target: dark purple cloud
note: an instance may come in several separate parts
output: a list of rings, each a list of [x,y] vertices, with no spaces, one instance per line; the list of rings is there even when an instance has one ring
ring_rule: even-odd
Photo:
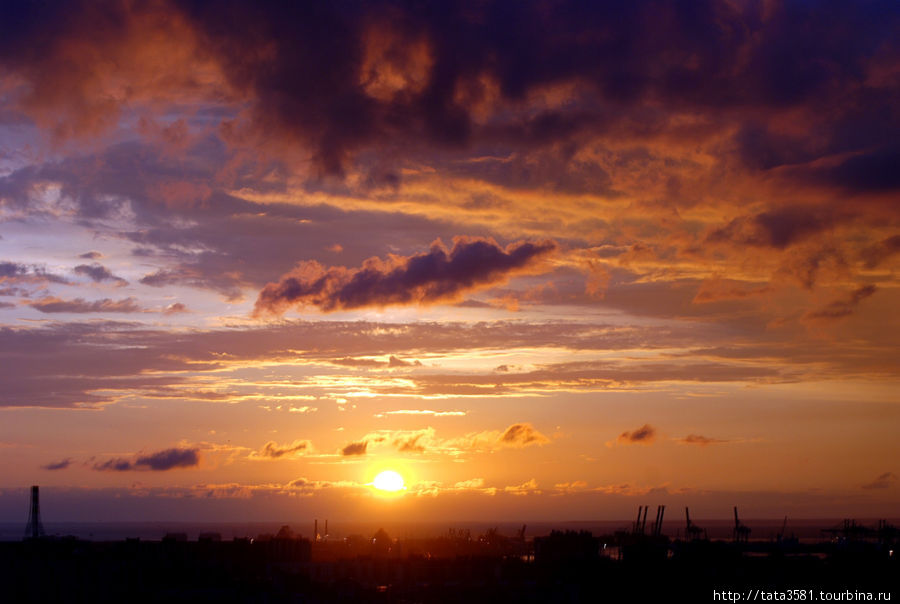
[[[76,274],[86,276],[95,282],[112,281],[127,285],[127,281],[115,275],[108,269],[98,263],[94,263],[90,265],[78,265],[73,269]]]
[[[47,470],[53,471],[58,470],[62,470],[68,468],[72,463],[71,458],[67,458],[57,462],[52,462],[45,465],[41,466],[42,469]]]
[[[5,262],[0,262],[0,278],[8,279],[22,276],[28,273],[28,267],[19,263]]]
[[[93,469],[99,471],[130,471],[135,470],[166,471],[176,469],[194,467],[200,463],[199,448],[171,448],[148,454],[138,454],[131,460],[120,458],[115,458],[102,462],[95,463]]]
[[[622,114],[604,111],[609,105],[626,110],[661,100],[674,108],[712,111],[745,106],[774,109],[837,99],[837,93],[861,95],[866,65],[886,47],[894,52],[898,8],[886,2],[867,2],[862,6],[831,2],[814,7],[794,2],[744,6],[717,2],[688,5],[668,2],[553,3],[445,3],[431,8],[376,2],[314,8],[272,3],[252,7],[239,3],[211,5],[187,1],[179,3],[221,58],[231,83],[255,98],[256,119],[261,129],[311,143],[324,170],[339,171],[350,152],[390,136],[457,146],[493,132],[539,143],[567,137],[582,129],[602,130]],[[519,101],[536,88],[562,82],[580,81],[585,88],[576,113],[551,110],[523,121],[516,117],[480,128],[470,114],[479,92],[459,95],[479,74],[493,78],[504,100]],[[373,94],[361,69],[368,67],[376,75],[387,70],[408,71],[425,62],[421,81],[406,81],[383,94]],[[367,40],[374,28],[394,44],[373,51]],[[828,131],[832,146],[850,146],[849,135]],[[871,132],[870,139],[889,140],[883,133]],[[420,46],[425,58],[409,55]],[[265,45],[269,53],[255,52]]]
[[[325,268],[317,263],[305,263],[275,283],[268,284],[260,293],[256,303],[256,312],[281,313],[291,306],[314,305],[325,311],[404,304],[426,304],[454,300],[467,291],[500,283],[516,272],[528,268],[555,249],[556,245],[551,241],[514,243],[504,249],[491,240],[457,238],[449,251],[438,241],[428,252],[404,258],[394,257],[387,262],[374,258],[367,261],[360,269],[352,270],[342,267]]]
[[[67,284],[70,282],[63,277],[50,273],[42,266],[4,261],[0,263],[0,283],[8,282],[13,283],[46,283]]]
[[[138,455],[134,463],[135,467],[145,467],[154,471],[163,471],[178,468],[192,467],[198,465],[199,461],[199,451],[195,448],[172,448],[146,455]]]
[[[636,2],[446,2],[424,5],[383,0],[352,0],[335,4],[182,0],[144,4],[71,0],[54,4],[18,3],[6,10],[0,30],[0,65],[24,82],[17,101],[26,112],[49,123],[59,138],[111,125],[120,108],[105,89],[113,82],[134,77],[146,87],[125,97],[196,95],[200,100],[242,102],[249,106],[254,133],[271,149],[298,144],[310,150],[320,172],[336,174],[369,150],[416,158],[425,145],[456,149],[466,145],[508,143],[536,146],[575,141],[584,133],[605,134],[627,124],[627,135],[644,136],[675,127],[670,115],[703,114],[735,126],[740,161],[760,171],[847,153],[821,180],[863,189],[896,187],[896,87],[889,75],[900,54],[896,34],[900,12],[896,3],[882,0],[753,3],[644,1]],[[574,96],[565,108],[518,111],[532,93],[568,83]],[[768,123],[770,115],[803,106],[801,133],[790,135]],[[184,66],[212,62],[225,78],[211,91]],[[369,179],[397,182],[399,170],[376,164]],[[149,51],[181,60],[161,60],[150,68],[138,59]],[[478,112],[491,106],[490,120]]]
[[[47,297],[28,303],[31,307],[43,313],[129,313],[142,312],[142,308],[133,297],[116,300],[106,298],[94,301],[87,301],[81,298],[68,300],[52,297]]]
[[[98,462],[93,465],[93,469],[97,471],[130,471],[135,469],[133,463],[127,459],[119,458],[113,458],[115,459],[110,459],[104,462]]]
[[[707,240],[713,242],[729,242],[745,245],[783,249],[790,245],[833,226],[835,218],[823,214],[824,208],[797,208],[785,208],[764,212],[754,216],[736,218],[724,227],[714,230],[708,235]]]
[[[891,143],[872,150],[865,150],[846,159],[833,168],[813,170],[812,174],[816,179],[832,183],[850,191],[863,191],[888,192],[900,189],[900,170],[896,170],[900,162],[900,145],[895,141]]]

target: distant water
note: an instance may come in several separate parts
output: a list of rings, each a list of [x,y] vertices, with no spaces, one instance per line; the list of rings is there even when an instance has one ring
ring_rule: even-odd
[[[47,536],[71,536],[92,541],[119,541],[128,538],[137,538],[148,541],[158,541],[168,533],[186,533],[189,540],[197,540],[200,533],[212,532],[220,534],[223,540],[276,533],[282,525],[289,525],[295,533],[308,538],[312,537],[314,530],[313,520],[279,522],[231,523],[146,522],[44,523],[44,529]],[[513,536],[521,529],[522,523],[500,522],[448,522],[371,524],[358,522],[346,523],[331,521],[329,527],[329,538],[338,539],[353,535],[372,536],[379,528],[383,528],[394,538],[419,538],[446,535],[451,531],[467,531],[474,538],[495,527],[502,535]],[[588,530],[597,536],[630,529],[634,520],[600,521],[537,522],[526,524],[526,537],[546,535],[552,530]],[[842,519],[789,519],[785,532],[786,537],[795,537],[805,542],[817,541],[825,537],[821,530],[841,525]],[[751,529],[750,540],[772,540],[781,532],[783,520],[748,520],[741,521]],[[695,524],[706,531],[710,539],[731,539],[733,524],[730,520],[710,520],[696,519]],[[0,541],[17,541],[23,539],[26,522],[18,523],[0,523]],[[684,521],[664,521],[663,533],[674,539],[684,536]],[[861,525],[874,528],[878,521],[874,519],[857,520]],[[319,533],[324,536],[325,530],[324,520],[319,520]],[[888,519],[895,526],[900,524],[897,519]],[[648,518],[647,529],[652,523],[652,518]]]

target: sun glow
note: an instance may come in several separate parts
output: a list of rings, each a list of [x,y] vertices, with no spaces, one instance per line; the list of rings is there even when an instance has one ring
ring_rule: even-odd
[[[373,485],[375,489],[388,492],[397,492],[405,489],[404,479],[401,475],[394,471],[390,470],[385,470],[380,473],[374,478]]]

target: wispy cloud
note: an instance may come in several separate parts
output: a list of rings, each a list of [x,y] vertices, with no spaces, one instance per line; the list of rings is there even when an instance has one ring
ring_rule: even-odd
[[[704,447],[709,445],[720,444],[729,442],[729,440],[713,438],[696,434],[690,434],[682,438],[676,440],[679,444],[694,445]]]
[[[312,449],[311,443],[307,440],[296,440],[291,443],[286,445],[280,445],[274,441],[269,441],[257,452],[252,452],[249,457],[260,459],[271,459],[292,458],[300,456],[308,452]]]
[[[455,410],[449,411],[436,411],[425,409],[400,409],[374,414],[374,417],[382,417],[394,415],[417,415],[439,417],[459,417],[466,416],[468,412]]]
[[[28,303],[31,307],[43,313],[72,313],[76,314],[91,313],[129,313],[142,312],[142,308],[134,297],[114,300],[108,298],[92,301],[87,301],[82,298],[78,298],[67,300],[54,297],[47,297]]]

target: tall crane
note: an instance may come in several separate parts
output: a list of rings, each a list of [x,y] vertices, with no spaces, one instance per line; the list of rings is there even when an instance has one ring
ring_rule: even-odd
[[[653,536],[658,537],[661,535],[661,531],[664,513],[665,511],[665,505],[658,505],[656,519],[653,526]]]
[[[689,508],[687,507],[685,508],[686,520],[686,527],[685,532],[687,540],[696,540],[701,539],[701,536],[705,536],[705,531],[697,526],[691,521],[689,513]]]
[[[788,521],[788,516],[785,516],[781,530],[776,539],[780,542],[785,538],[787,521]]]

